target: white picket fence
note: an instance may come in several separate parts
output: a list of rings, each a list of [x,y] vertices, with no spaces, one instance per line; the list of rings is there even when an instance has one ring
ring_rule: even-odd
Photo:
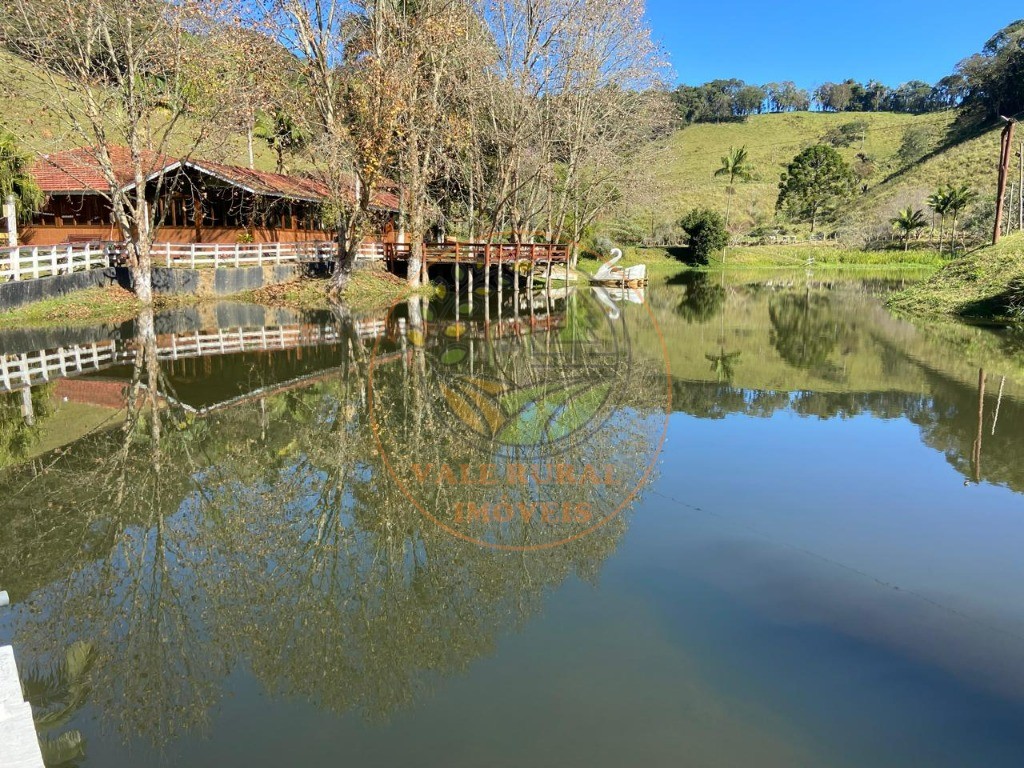
[[[302,346],[336,342],[339,336],[333,328],[287,326],[283,327],[264,327],[256,329],[224,329],[210,333],[176,334],[170,337],[170,342],[159,345],[157,351],[158,359],[167,360],[251,351],[286,349]]]
[[[74,375],[99,370],[121,360],[116,341],[106,341],[85,345],[35,351],[29,353],[0,355],[0,388],[7,392],[48,382],[55,378],[63,378]]]
[[[329,241],[310,241],[304,242],[236,243],[154,243],[152,247],[153,264],[161,266],[194,268],[258,266],[329,261],[335,256],[336,243]],[[0,249],[0,282],[41,278],[98,268],[104,268],[123,258],[125,245],[119,242],[92,242],[43,246],[28,246]],[[385,246],[382,242],[366,241],[360,247],[358,258],[362,260],[383,260]]]
[[[325,262],[334,258],[337,246],[333,241],[309,241],[305,242],[231,244],[221,243],[199,244],[155,243],[152,250],[154,263],[182,267],[232,267],[274,265],[288,263]],[[381,242],[363,241],[356,258],[366,260],[384,260],[386,247]]]
[[[24,246],[0,249],[0,282],[19,280],[34,279],[105,267],[109,266],[112,252],[111,244],[100,242],[83,243],[42,246]]]
[[[306,346],[337,343],[342,339],[334,327],[292,325],[255,328],[222,329],[214,332],[179,333],[158,338],[157,357],[163,361],[255,351],[291,349]],[[83,345],[41,350],[20,354],[0,354],[0,392],[7,392],[39,385],[53,380],[101,370],[112,365],[133,362],[137,353],[136,341],[117,342],[112,340]],[[387,331],[383,320],[364,320],[356,323],[356,335],[365,340],[377,338]]]
[[[334,252],[335,244],[328,241],[310,241],[304,242],[242,243],[154,243],[152,250],[153,262],[169,267],[228,267],[259,266],[301,262],[322,261],[330,258]]]

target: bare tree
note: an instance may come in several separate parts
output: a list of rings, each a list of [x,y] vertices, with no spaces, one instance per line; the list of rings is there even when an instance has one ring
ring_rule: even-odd
[[[332,290],[341,290],[348,280],[361,242],[373,220],[371,214],[376,192],[382,187],[397,130],[398,113],[404,97],[406,79],[395,38],[389,34],[388,16],[397,12],[393,3],[368,0],[262,0],[245,20],[293,53],[298,64],[301,87],[292,90],[292,103],[286,105],[285,113],[294,116],[306,141],[306,156],[314,175],[328,190],[324,214],[337,230],[337,245]]]
[[[508,221],[517,240],[543,228],[549,240],[567,237],[577,243],[593,220],[630,190],[632,173],[643,168],[632,161],[668,114],[654,93],[665,67],[643,17],[643,3],[636,0],[479,0],[479,11],[494,39],[497,63],[491,70],[485,118],[481,125],[494,159],[489,164],[488,192],[481,196],[491,204],[492,232]]]
[[[158,207],[152,204],[165,188],[166,153],[183,160],[208,139],[224,134],[213,129],[221,118],[219,84],[206,42],[221,31],[222,10],[214,0],[183,0],[173,3],[145,0],[0,0],[0,36],[4,45],[22,57],[23,67],[43,66],[53,102],[67,120],[73,136],[83,143],[106,183],[98,190],[110,203],[125,246],[125,259],[131,272],[137,296],[146,304],[152,300],[151,249],[159,224]],[[116,158],[120,146],[127,147],[128,159]]]
[[[469,106],[472,96],[473,73],[480,65],[481,43],[479,22],[468,3],[457,0],[426,0],[411,7],[405,5],[390,18],[396,24],[392,33],[407,64],[408,87],[404,107],[400,113],[399,128],[401,138],[397,153],[397,165],[407,201],[409,231],[412,245],[408,268],[408,280],[411,286],[420,285],[423,260],[422,248],[433,203],[430,192],[435,181],[453,172],[462,149],[470,138]]]

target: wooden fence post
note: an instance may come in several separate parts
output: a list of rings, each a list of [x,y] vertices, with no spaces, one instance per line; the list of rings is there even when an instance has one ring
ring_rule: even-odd
[[[20,248],[16,247],[10,251],[10,267],[12,276],[11,280],[20,280],[21,278],[20,262],[21,258],[20,253]]]
[[[7,197],[4,206],[4,213],[7,223],[7,236],[8,246],[12,248],[17,248],[18,244],[18,235],[15,198],[13,194]]]

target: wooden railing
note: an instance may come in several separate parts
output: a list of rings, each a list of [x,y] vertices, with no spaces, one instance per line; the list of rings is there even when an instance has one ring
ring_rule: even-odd
[[[530,243],[508,243],[502,244],[459,242],[437,244],[423,244],[423,258],[429,264],[446,263],[457,263],[476,264],[485,266],[511,264],[523,261],[535,264],[556,263],[566,263],[569,259],[571,246],[560,244]],[[383,243],[384,257],[390,262],[408,260],[411,254],[411,245],[406,243]]]
[[[104,268],[110,265],[113,251],[112,244],[103,242],[89,242],[87,243],[65,244],[45,246],[24,246],[0,249],[0,282],[41,278],[98,268]]]

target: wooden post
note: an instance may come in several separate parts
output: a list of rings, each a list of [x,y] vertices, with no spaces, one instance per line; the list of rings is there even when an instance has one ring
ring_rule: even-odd
[[[18,236],[16,210],[16,204],[14,194],[7,196],[4,206],[4,214],[7,224],[7,240],[9,248],[16,248],[18,245]]]
[[[475,265],[471,265],[467,275],[468,289],[468,306],[470,315],[472,317],[474,300],[474,271]]]
[[[1018,191],[1018,204],[1019,224],[1018,229],[1024,232],[1024,141],[1020,145],[1019,163],[1020,167],[1020,181]]]
[[[484,283],[485,295],[489,296],[490,288],[490,251],[491,247],[489,242],[484,245],[484,262],[485,266],[484,277]]]
[[[979,392],[978,407],[977,434],[973,449],[974,479],[976,483],[980,483],[981,475],[981,463],[983,430],[984,410],[984,400],[987,377],[985,370],[982,368],[979,373]]]
[[[499,337],[500,335],[500,328],[503,297],[503,293],[504,271],[503,267],[504,253],[503,247],[499,245],[498,270],[498,301],[499,323]]]
[[[516,259],[515,259],[512,273],[513,287],[514,315],[518,326],[518,318],[520,298],[520,291],[518,267],[519,260],[518,255]]]
[[[1014,199],[1016,190],[1016,183],[1011,181],[1008,202],[1008,206],[1005,229],[1005,235],[1009,235],[1012,230],[1013,218]]]
[[[1004,204],[1009,171],[1010,155],[1016,121],[1011,119],[1007,123],[1001,134],[1001,152],[997,188],[996,211],[993,235],[993,244],[997,244],[1001,240]]]
[[[14,247],[10,252],[9,256],[10,260],[11,279],[16,281],[21,279],[20,261],[21,259],[20,252],[20,248]]]

